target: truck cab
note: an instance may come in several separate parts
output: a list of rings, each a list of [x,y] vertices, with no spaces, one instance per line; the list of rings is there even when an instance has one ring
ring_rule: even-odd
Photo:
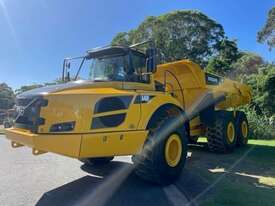
[[[158,108],[166,103],[180,107],[179,102],[161,88],[156,86],[153,74],[156,69],[155,49],[151,48],[143,52],[133,47],[112,46],[89,50],[83,57],[65,58],[63,65],[62,79],[64,83],[39,88],[25,92],[17,96],[16,103],[18,114],[13,128],[6,130],[7,137],[12,141],[12,147],[27,145],[33,149],[33,154],[39,154],[47,152],[52,152],[76,158],[100,157],[135,154],[141,149],[148,133],[148,125],[151,117]],[[70,73],[71,62],[80,58],[80,63],[73,78]]]

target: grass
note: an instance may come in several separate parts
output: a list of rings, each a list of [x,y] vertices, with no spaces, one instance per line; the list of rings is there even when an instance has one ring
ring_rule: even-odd
[[[255,145],[259,145],[268,146],[275,147],[275,140],[249,140],[249,144]]]
[[[197,148],[195,146],[191,148],[192,156],[196,156],[195,157],[193,162],[191,157],[190,169],[201,176],[208,184],[208,188],[198,196],[197,201],[200,205],[206,206],[219,205],[260,205],[275,205],[275,140],[250,140],[248,146],[244,148],[237,148],[233,154],[216,154],[210,153],[205,149],[203,147]],[[206,139],[200,139],[200,142],[205,145]]]

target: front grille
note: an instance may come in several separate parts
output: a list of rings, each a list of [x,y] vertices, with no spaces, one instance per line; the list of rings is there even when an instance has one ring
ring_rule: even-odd
[[[38,127],[40,125],[44,123],[44,122],[43,118],[40,118],[40,112],[41,106],[45,106],[45,100],[44,100],[40,97],[34,97],[30,98],[20,98],[16,99],[16,107],[18,115],[15,121],[15,125],[13,125],[17,128],[20,128],[27,129],[33,132],[33,133],[37,133]]]

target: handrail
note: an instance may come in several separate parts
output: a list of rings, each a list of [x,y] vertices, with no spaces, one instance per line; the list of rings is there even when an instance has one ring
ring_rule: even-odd
[[[164,89],[166,93],[166,89],[167,79],[166,77],[168,72],[173,77],[174,77],[178,84],[181,92],[182,98],[183,103],[184,103],[184,99],[183,88],[182,88],[180,83],[178,79],[175,74],[168,70],[165,70],[164,73]]]

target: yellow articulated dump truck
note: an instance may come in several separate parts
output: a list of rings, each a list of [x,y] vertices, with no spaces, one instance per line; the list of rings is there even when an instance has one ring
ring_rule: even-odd
[[[113,46],[93,49],[86,52],[84,56],[73,58],[65,58],[63,66],[63,77],[64,83],[40,88],[25,92],[17,96],[16,105],[18,115],[12,128],[6,130],[6,136],[11,142],[12,147],[29,146],[32,150],[34,155],[50,152],[78,159],[87,164],[96,165],[110,162],[114,156],[131,155],[133,161],[136,174],[146,180],[161,184],[170,184],[179,176],[187,158],[188,143],[195,144],[199,136],[207,136],[209,151],[223,153],[233,151],[236,147],[246,145],[249,131],[248,124],[245,113],[237,110],[238,106],[250,103],[251,99],[251,91],[248,86],[216,75],[207,73],[196,64],[188,60],[184,60],[157,65],[156,60],[156,50],[153,46],[147,49],[139,50],[140,46],[144,47],[144,43],[128,46]],[[80,59],[80,64],[76,73],[72,79],[69,71],[71,62],[76,59]]]

